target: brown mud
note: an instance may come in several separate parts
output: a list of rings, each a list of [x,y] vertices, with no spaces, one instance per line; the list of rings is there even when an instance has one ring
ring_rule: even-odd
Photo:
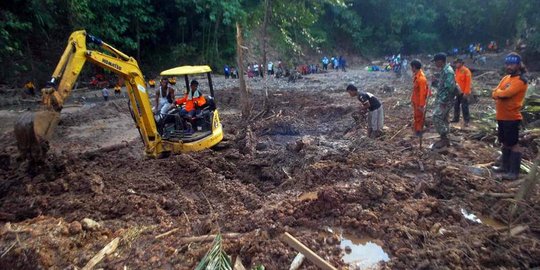
[[[161,159],[146,159],[124,99],[85,105],[63,113],[46,163],[33,168],[18,160],[12,130],[4,126],[0,141],[0,264],[2,269],[73,269],[82,267],[102,248],[117,236],[121,238],[119,248],[97,266],[106,269],[193,269],[209,248],[210,242],[185,243],[182,238],[217,233],[240,233],[241,237],[223,240],[226,252],[234,257],[239,255],[247,267],[263,264],[268,269],[287,269],[297,252],[278,239],[282,232],[289,232],[339,269],[353,268],[343,261],[344,251],[340,246],[340,237],[324,233],[328,227],[338,228],[358,237],[377,239],[377,244],[389,255],[389,260],[378,265],[381,269],[482,269],[491,268],[524,269],[540,266],[540,206],[537,192],[531,202],[521,205],[516,218],[507,216],[511,200],[489,195],[517,191],[511,183],[499,181],[484,168],[497,157],[493,136],[484,136],[482,140],[472,139],[478,130],[475,122],[467,129],[454,124],[452,131],[453,146],[436,154],[426,148],[436,140],[433,128],[425,137],[422,150],[410,129],[411,112],[408,103],[411,78],[396,79],[391,73],[351,70],[306,76],[294,84],[281,80],[248,80],[258,104],[264,104],[265,86],[268,91],[268,111],[249,124],[241,120],[237,81],[216,78],[216,96],[226,134],[225,147]],[[384,100],[386,134],[378,140],[365,137],[365,121],[353,119],[358,101],[349,99],[343,89],[351,81]],[[507,224],[504,228],[474,222],[464,217],[460,209]],[[127,146],[114,151],[102,152],[96,150],[122,142]],[[493,105],[490,99],[482,97],[472,111]],[[100,226],[90,228],[80,225],[85,217],[97,221]],[[529,228],[517,235],[509,235],[509,229],[525,224]],[[311,262],[305,261],[301,269],[317,269]],[[530,161],[535,155],[531,147],[524,157]],[[4,113],[7,124],[12,120],[13,113]],[[175,232],[160,238],[155,237],[176,228]],[[254,116],[264,108],[260,105],[254,108]]]

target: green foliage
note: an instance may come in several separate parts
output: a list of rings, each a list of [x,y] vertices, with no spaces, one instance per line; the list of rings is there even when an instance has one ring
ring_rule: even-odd
[[[222,237],[219,233],[215,238],[211,248],[210,249],[199,263],[195,269],[196,270],[232,270],[232,264],[230,259],[228,255],[224,251],[222,247]]]
[[[130,55],[136,57],[144,71],[149,70],[156,73],[160,70],[183,64],[208,64],[219,71],[224,64],[233,64],[235,60],[235,24],[238,20],[244,26],[245,38],[252,44],[251,53],[256,55],[261,53],[259,43],[262,39],[262,26],[267,2],[271,10],[267,28],[267,39],[270,46],[281,55],[283,60],[294,62],[314,52],[340,53],[344,50],[353,53],[372,55],[403,53],[410,54],[448,50],[454,47],[463,47],[472,42],[486,43],[494,39],[503,45],[507,39],[522,38],[527,44],[527,49],[535,53],[540,53],[540,17],[536,14],[540,0],[452,0],[440,1],[418,0],[300,0],[296,1],[284,0],[97,0],[9,0],[0,2],[0,63],[9,67],[0,70],[0,84],[18,82],[29,77],[46,80],[55,65],[69,35],[73,30],[84,29]]]

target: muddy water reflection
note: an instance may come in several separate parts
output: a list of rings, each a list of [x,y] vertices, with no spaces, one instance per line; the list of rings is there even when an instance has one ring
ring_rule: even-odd
[[[382,242],[379,240],[371,238],[359,238],[352,235],[342,234],[341,239],[340,247],[345,251],[345,255],[343,257],[343,261],[351,266],[351,269],[372,269],[380,261],[389,261],[389,256],[382,248]]]
[[[466,210],[462,208],[461,212],[466,219],[489,226],[497,230],[501,230],[507,228],[509,227],[503,223],[496,220],[488,216],[480,215],[476,215],[472,213],[470,213]]]

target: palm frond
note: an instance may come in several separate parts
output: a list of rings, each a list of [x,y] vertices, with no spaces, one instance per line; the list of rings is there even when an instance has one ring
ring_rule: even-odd
[[[224,251],[222,247],[222,237],[219,233],[215,238],[212,245],[210,249],[199,263],[195,269],[196,270],[232,270],[232,264],[230,259],[228,255]]]

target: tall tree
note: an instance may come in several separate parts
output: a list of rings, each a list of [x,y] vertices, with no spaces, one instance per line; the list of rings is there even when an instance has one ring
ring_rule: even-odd
[[[246,87],[246,84],[244,76],[244,55],[243,51],[245,47],[243,44],[243,31],[240,22],[236,22],[236,37],[237,59],[237,64],[239,77],[240,87],[240,102],[242,114],[242,118],[246,120],[250,118],[251,114],[253,100],[252,102],[252,93],[250,89]]]

